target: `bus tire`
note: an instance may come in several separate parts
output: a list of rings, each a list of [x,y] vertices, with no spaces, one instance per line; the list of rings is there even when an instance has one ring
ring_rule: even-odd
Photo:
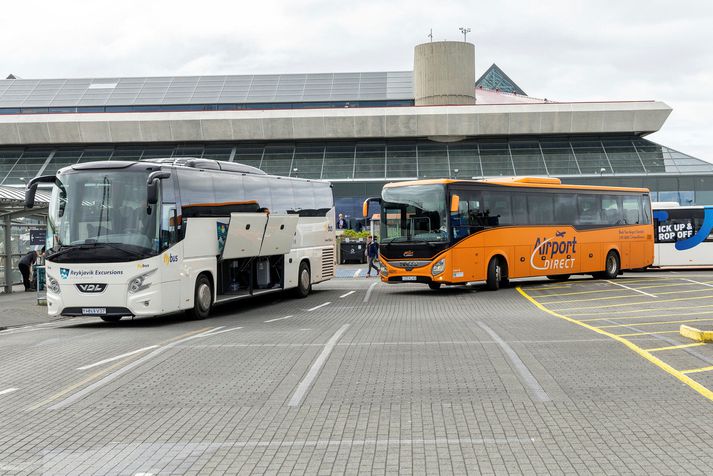
[[[503,279],[508,279],[503,277],[503,270],[502,266],[498,257],[493,257],[488,264],[486,286],[487,290],[498,290],[502,283]]]
[[[213,298],[212,288],[210,280],[205,274],[200,274],[196,280],[194,295],[194,307],[186,312],[190,317],[197,320],[201,320],[208,317],[212,308]]]
[[[615,279],[621,272],[620,261],[618,253],[614,250],[610,250],[607,255],[605,262],[605,269],[603,272],[595,273],[594,277],[600,279]]]
[[[567,274],[564,274],[560,275],[548,275],[546,278],[550,280],[559,282],[560,281],[565,281],[569,279],[571,275]]]
[[[123,316],[100,316],[101,318],[104,322],[115,323],[119,321]]]
[[[297,287],[295,288],[293,293],[295,297],[300,298],[305,298],[310,294],[311,290],[311,274],[309,265],[306,261],[302,261],[300,265],[298,273],[297,283]]]
[[[434,282],[430,282],[429,284],[428,282],[428,287],[432,290],[436,290],[440,289],[441,285],[441,283]]]

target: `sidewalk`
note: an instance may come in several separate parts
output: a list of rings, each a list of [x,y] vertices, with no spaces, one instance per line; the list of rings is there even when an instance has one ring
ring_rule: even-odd
[[[22,285],[13,287],[14,292],[10,294],[0,293],[0,330],[5,328],[36,324],[49,322],[46,306],[37,304],[37,292],[25,292]]]

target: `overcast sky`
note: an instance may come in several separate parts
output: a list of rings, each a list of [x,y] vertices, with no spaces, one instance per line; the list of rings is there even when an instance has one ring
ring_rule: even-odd
[[[12,73],[26,78],[215,74],[412,70],[413,46],[426,40],[431,27],[435,40],[460,40],[459,26],[473,29],[467,38],[476,44],[476,76],[495,62],[531,96],[559,100],[621,100],[654,99],[668,103],[674,110],[662,130],[648,138],[699,158],[713,161],[713,2],[708,0],[528,1],[443,1],[387,0],[367,1],[287,0],[231,1],[125,0],[117,1],[36,0],[21,2],[3,2],[0,18],[0,76]]]

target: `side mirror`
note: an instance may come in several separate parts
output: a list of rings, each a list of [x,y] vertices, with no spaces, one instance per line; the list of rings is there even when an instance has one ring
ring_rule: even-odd
[[[149,205],[155,205],[158,201],[158,187],[159,181],[165,179],[170,178],[171,174],[165,171],[155,171],[150,174],[147,180],[147,201]]]
[[[366,199],[363,203],[362,212],[364,218],[369,218],[369,206],[370,202],[374,202],[379,204],[380,206],[382,202],[382,201],[380,197],[371,197]]]
[[[457,213],[459,209],[459,204],[460,200],[459,195],[455,194],[453,194],[451,198],[451,205],[450,209],[451,213]]]
[[[56,178],[55,174],[50,176],[44,176],[36,177],[30,180],[27,184],[25,191],[25,207],[29,209],[34,207],[35,198],[37,187],[39,183],[56,183]]]

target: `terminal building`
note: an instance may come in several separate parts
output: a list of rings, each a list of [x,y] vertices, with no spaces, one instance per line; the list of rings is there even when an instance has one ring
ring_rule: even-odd
[[[0,79],[0,186],[20,186],[34,176],[51,174],[70,164],[101,160],[135,160],[164,157],[198,157],[246,163],[271,174],[328,180],[333,182],[337,211],[357,217],[364,197],[377,195],[386,182],[430,178],[482,178],[519,175],[560,177],[563,182],[644,187],[652,189],[653,200],[697,204],[713,204],[713,165],[645,138],[662,128],[672,109],[661,101],[560,102],[555,99],[531,98],[495,64],[476,79],[475,48],[468,42],[430,42],[414,47],[413,71],[297,74],[56,79]]]

